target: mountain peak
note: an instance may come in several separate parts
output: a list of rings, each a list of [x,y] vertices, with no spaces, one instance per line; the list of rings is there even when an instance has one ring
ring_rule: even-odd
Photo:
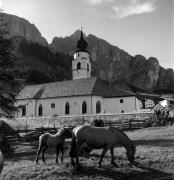
[[[43,37],[42,36],[40,32],[35,25],[30,23],[29,21],[25,19],[14,15],[3,13],[1,15],[3,19],[8,25],[10,34],[13,36],[19,36],[23,37],[28,40],[32,42],[37,43],[43,46],[48,46],[48,44],[47,40]]]

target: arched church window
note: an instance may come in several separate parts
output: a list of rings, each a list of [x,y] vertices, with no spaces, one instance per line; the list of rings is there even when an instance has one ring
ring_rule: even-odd
[[[79,61],[77,64],[77,70],[81,69],[81,63]]]
[[[38,110],[38,116],[42,116],[43,114],[43,108],[41,104],[40,103]]]
[[[96,113],[100,113],[101,111],[101,105],[100,101],[97,101],[96,104]]]
[[[86,114],[87,112],[87,105],[86,101],[83,101],[82,106],[82,114]]]
[[[87,69],[89,72],[89,64],[87,64]]]
[[[68,101],[65,105],[65,114],[69,114],[70,112],[70,107]]]
[[[22,116],[26,116],[26,106],[24,104],[22,107]]]

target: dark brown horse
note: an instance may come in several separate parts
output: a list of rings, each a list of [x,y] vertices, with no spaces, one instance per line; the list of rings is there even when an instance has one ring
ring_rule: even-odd
[[[126,153],[129,160],[131,164],[134,163],[135,147],[134,145],[128,137],[124,132],[116,128],[111,126],[105,127],[98,127],[86,125],[82,125],[77,127],[73,129],[72,136],[72,141],[70,155],[72,164],[75,164],[74,159],[75,157],[77,166],[79,163],[79,154],[84,144],[86,144],[93,149],[101,149],[102,147],[103,151],[101,157],[99,161],[99,167],[101,167],[101,164],[104,157],[107,151],[110,149],[111,157],[111,163],[112,165],[116,165],[114,161],[114,147],[120,145],[125,147],[127,151]]]
[[[40,136],[39,139],[39,147],[38,149],[36,163],[38,163],[39,156],[42,150],[42,159],[45,164],[45,160],[44,153],[46,150],[46,149],[51,148],[55,148],[56,150],[56,163],[58,163],[58,161],[59,149],[62,153],[61,162],[63,162],[63,157],[64,149],[63,145],[64,147],[65,138],[71,136],[72,130],[70,128],[64,127],[60,129],[59,129],[57,133],[53,135],[49,133],[46,133]]]

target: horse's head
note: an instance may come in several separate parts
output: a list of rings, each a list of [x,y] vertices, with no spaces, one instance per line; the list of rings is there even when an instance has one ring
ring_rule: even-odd
[[[100,127],[104,127],[104,123],[103,120],[99,119],[95,119],[91,124],[93,126]]]
[[[135,163],[135,155],[136,149],[134,145],[133,143],[129,149],[127,149],[126,155],[127,153],[127,157],[131,165]]]
[[[71,138],[72,136],[72,128],[71,127],[67,127],[65,126],[60,129],[62,136],[64,136],[66,138]]]

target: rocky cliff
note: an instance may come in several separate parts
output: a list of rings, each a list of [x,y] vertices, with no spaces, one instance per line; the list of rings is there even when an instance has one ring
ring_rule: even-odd
[[[95,36],[90,34],[85,38],[88,43],[88,46],[92,61],[95,61],[95,68],[96,74],[102,78],[111,82],[116,80],[122,78],[126,79],[129,84],[140,89],[152,92],[153,91],[174,91],[174,73],[172,69],[167,69],[167,70],[163,68],[159,65],[159,61],[155,57],[151,57],[148,59],[141,55],[137,55],[134,57],[129,54],[123,50],[122,50],[117,47],[110,44],[106,41]],[[76,31],[74,34],[68,37],[62,38],[55,37],[50,45],[50,49],[54,52],[61,52],[67,54],[73,54],[76,48],[76,43],[80,35],[80,31]]]
[[[23,37],[28,40],[32,42],[35,42],[43,46],[48,46],[47,40],[43,37],[42,36],[40,32],[36,27],[34,24],[32,24],[25,19],[20,17],[8,14],[3,13],[2,16],[4,20],[8,25],[9,30],[11,34],[11,35],[15,36],[19,36]]]

